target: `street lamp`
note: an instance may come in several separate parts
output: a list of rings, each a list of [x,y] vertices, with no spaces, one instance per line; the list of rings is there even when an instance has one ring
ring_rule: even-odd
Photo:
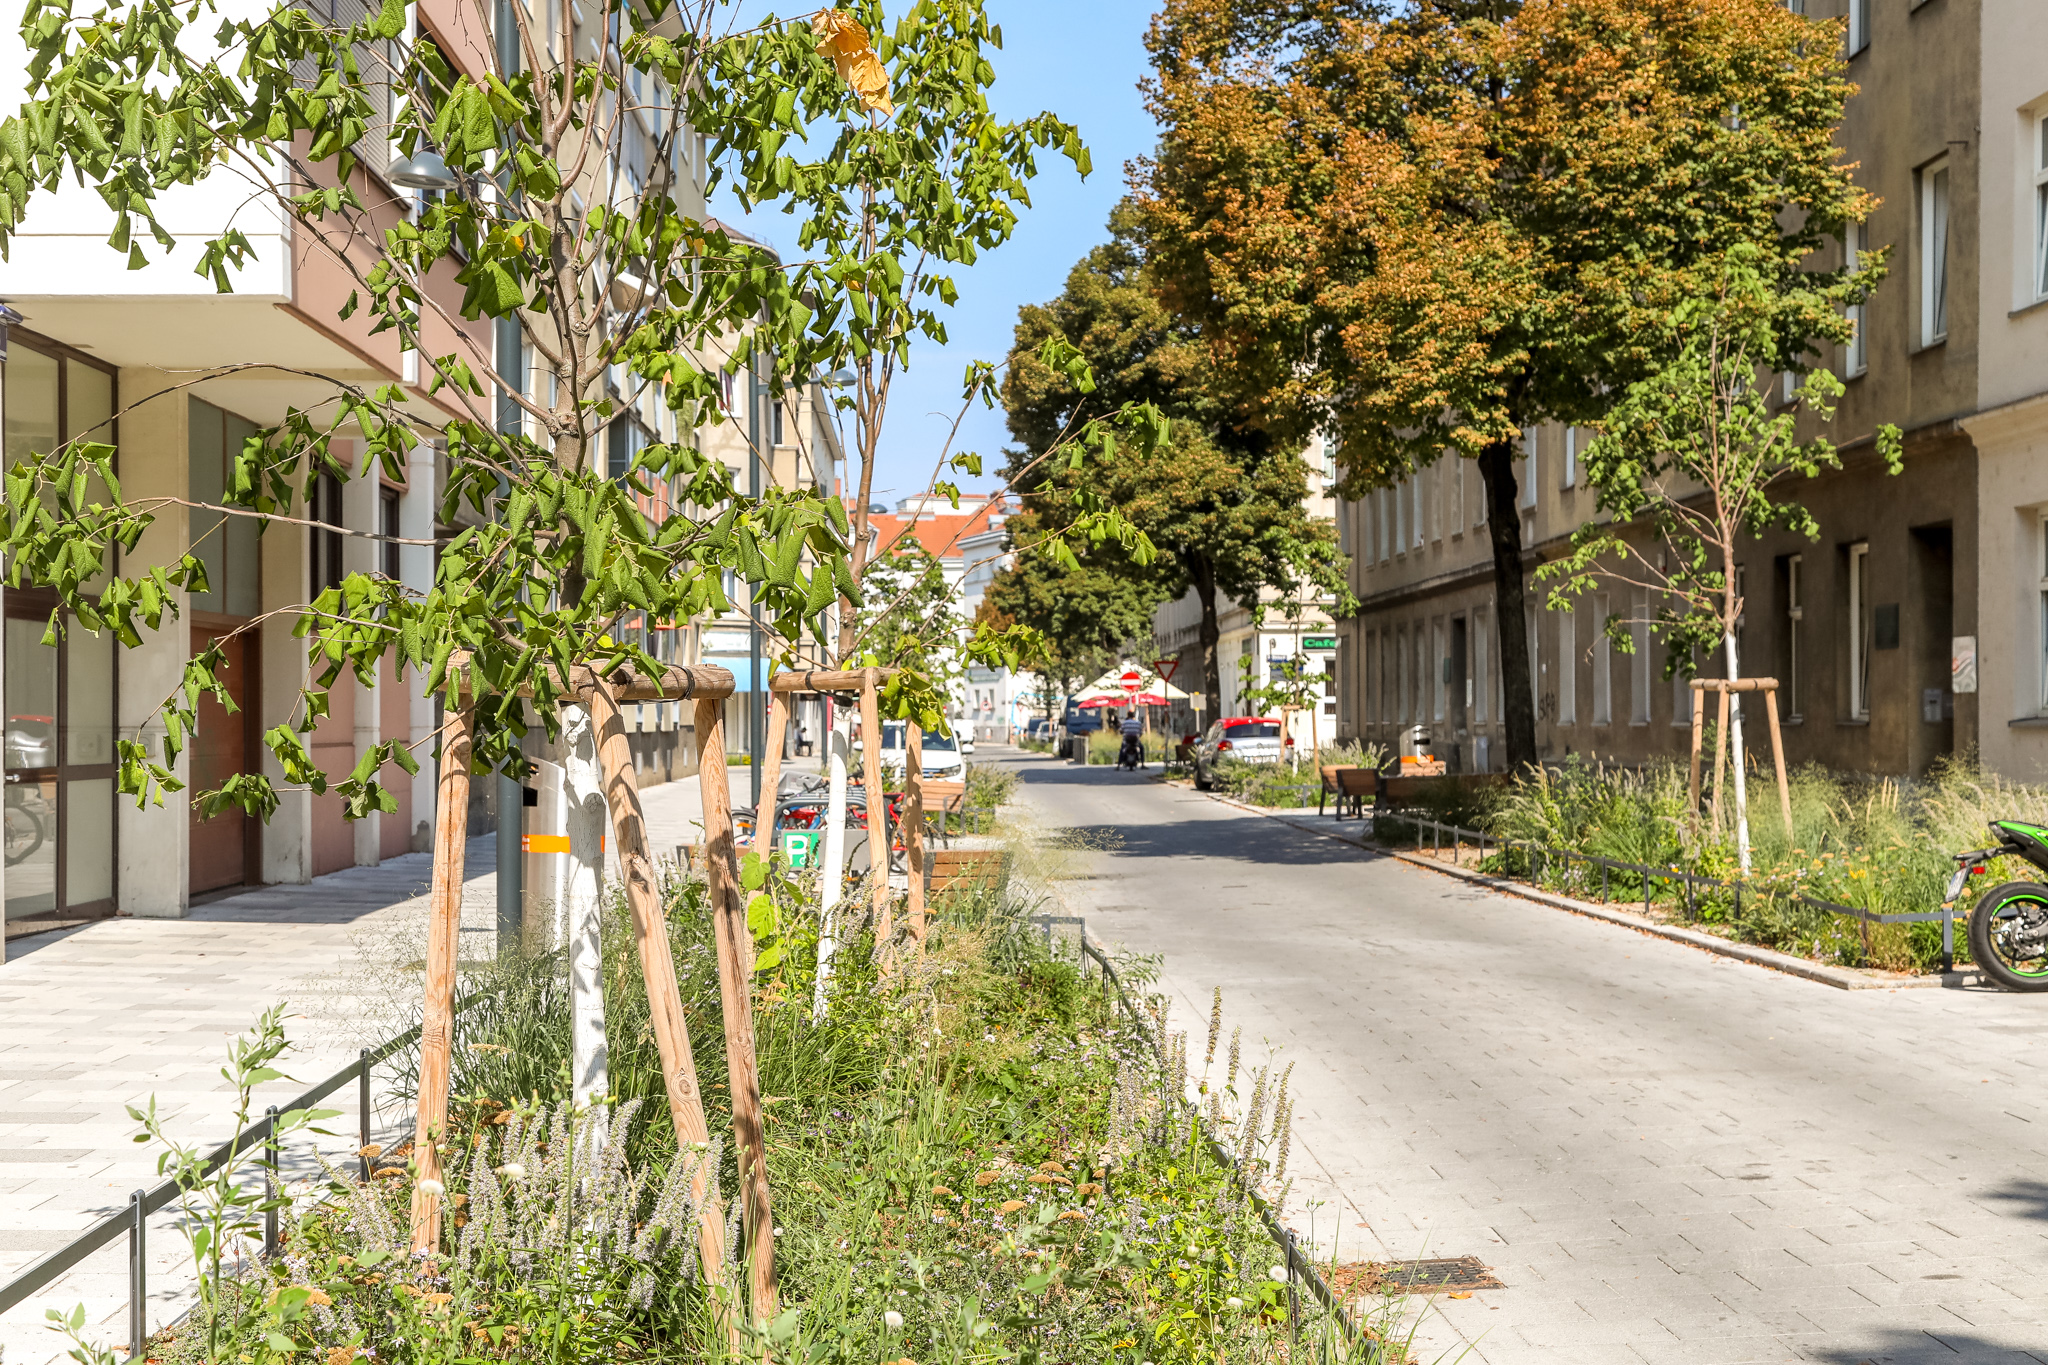
[[[411,157],[401,157],[390,164],[384,177],[389,183],[405,188],[441,192],[450,192],[459,188],[460,182],[441,156],[429,147],[421,146]]]

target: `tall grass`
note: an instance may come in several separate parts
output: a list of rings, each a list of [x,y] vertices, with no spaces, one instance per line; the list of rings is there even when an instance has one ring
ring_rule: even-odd
[[[1706,893],[1694,905],[1701,920],[1747,939],[1826,960],[1893,970],[1928,970],[1939,961],[1940,924],[1871,924],[1798,903],[1800,895],[1881,914],[1936,911],[1956,853],[1992,842],[1985,826],[1993,819],[2048,817],[2048,788],[2005,780],[1964,757],[1940,762],[1922,779],[1868,778],[1808,766],[1789,774],[1791,825],[1787,830],[1771,771],[1753,767],[1747,780],[1753,870],[1738,922],[1732,894]],[[1659,762],[1631,770],[1573,760],[1494,790],[1481,820],[1489,834],[1630,862],[1673,867],[1730,880],[1740,872],[1731,808],[1715,813],[1709,794],[1697,819],[1688,810],[1688,770],[1676,762]],[[1999,860],[1984,883],[2038,875],[2018,860]],[[1653,893],[1677,904],[1680,891],[1653,885]],[[1968,952],[1958,932],[1957,952]]]

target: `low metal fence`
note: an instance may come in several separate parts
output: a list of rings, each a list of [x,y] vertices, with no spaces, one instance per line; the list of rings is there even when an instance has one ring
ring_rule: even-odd
[[[180,1186],[174,1178],[132,1192],[125,1209],[101,1219],[62,1247],[51,1252],[0,1286],[0,1312],[7,1312],[48,1287],[97,1252],[126,1236],[128,1240],[129,1360],[142,1359],[147,1338],[147,1219],[179,1198]],[[358,1160],[363,1179],[370,1179],[371,1159],[365,1152],[372,1140],[371,1074],[374,1066],[418,1041],[420,1029],[415,1027],[376,1048],[362,1050],[356,1060],[281,1106],[269,1106],[263,1119],[248,1126],[210,1153],[200,1174],[212,1174],[238,1154],[263,1146],[265,1177],[273,1192],[278,1188],[279,1151],[273,1130],[279,1114],[312,1106],[356,1081],[359,1118]],[[264,1255],[273,1256],[281,1246],[278,1213],[274,1208],[264,1215]]]
[[[1267,1235],[1283,1253],[1288,1277],[1290,1327],[1298,1327],[1299,1303],[1295,1279],[1299,1279],[1337,1323],[1354,1347],[1363,1344],[1360,1332],[1312,1258],[1301,1250],[1295,1233],[1280,1223],[1275,1208],[1258,1190],[1253,1177],[1211,1131],[1200,1108],[1182,1095],[1174,1097],[1184,1115],[1192,1120],[1215,1160],[1232,1172],[1247,1193]],[[1154,1027],[1131,995],[1108,955],[1087,933],[1085,917],[1035,915],[1031,922],[1043,927],[1049,944],[1054,924],[1076,925],[1084,973],[1087,959],[1092,958],[1100,967],[1105,993],[1119,1002],[1133,1022],[1150,1036]],[[1380,1360],[1383,1354],[1375,1347],[1368,1360]]]
[[[1475,844],[1482,865],[1490,849],[1499,854],[1522,853],[1532,881],[1539,884],[1554,860],[1563,867],[1567,881],[1573,864],[1600,869],[1600,903],[1609,903],[1612,875],[1618,871],[1640,877],[1644,914],[1650,914],[1655,883],[1681,888],[1686,920],[1698,921],[1698,900],[1702,888],[1728,893],[1732,897],[1731,922],[1740,929],[1744,892],[1754,901],[1767,896],[1871,924],[1938,923],[1942,924],[1942,971],[1954,970],[1954,923],[1967,912],[1950,907],[1932,911],[1883,913],[1779,889],[1691,872],[1674,866],[1639,863],[1557,847],[1530,840],[1505,839],[1424,816],[1381,809],[1372,818],[1412,825],[1419,848],[1426,828],[1431,838],[1433,856],[1441,858],[1447,834],[1451,841],[1453,862],[1462,854],[1465,841]]]

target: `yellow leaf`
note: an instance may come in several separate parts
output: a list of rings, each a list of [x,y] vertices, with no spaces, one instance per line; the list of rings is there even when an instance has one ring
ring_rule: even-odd
[[[1448,1298],[1455,1299],[1470,1299],[1473,1295],[1469,1292],[1454,1292],[1447,1295]]]
[[[851,87],[866,107],[887,116],[893,113],[887,74],[871,46],[867,31],[846,12],[827,8],[813,17],[812,28],[818,39],[817,48],[820,54],[830,56],[840,77]]]

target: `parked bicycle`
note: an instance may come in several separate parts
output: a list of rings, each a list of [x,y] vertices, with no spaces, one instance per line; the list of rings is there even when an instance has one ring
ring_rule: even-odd
[[[2048,884],[2032,881],[2009,881],[1993,887],[1978,899],[1968,922],[1968,940],[1973,960],[1992,980],[2011,991],[2048,992]],[[1943,909],[1952,909],[1959,901],[1970,877],[1982,874],[1990,862],[2000,857],[2019,857],[2048,875],[2048,827],[2017,821],[1993,821],[1989,826],[1999,842],[1997,846],[1956,855],[1957,868],[1947,887]]]

